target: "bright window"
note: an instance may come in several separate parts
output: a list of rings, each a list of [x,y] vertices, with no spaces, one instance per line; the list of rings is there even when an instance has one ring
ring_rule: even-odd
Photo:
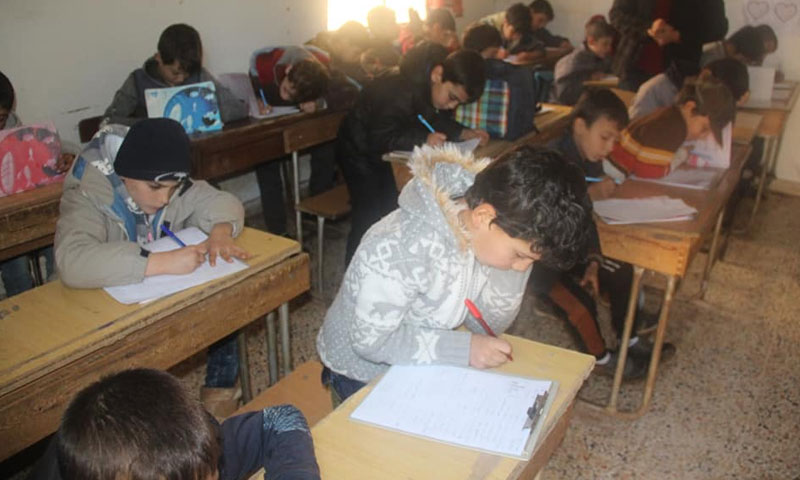
[[[366,26],[367,24],[367,12],[374,7],[382,5],[392,9],[396,12],[397,23],[408,23],[408,9],[413,8],[419,13],[421,18],[424,19],[426,15],[426,0],[328,0],[328,30],[336,30],[347,21],[354,20],[359,22]]]

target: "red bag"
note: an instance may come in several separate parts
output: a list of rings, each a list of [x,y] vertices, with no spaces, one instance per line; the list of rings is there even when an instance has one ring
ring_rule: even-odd
[[[41,186],[62,181],[65,173],[59,173],[56,168],[61,150],[60,138],[52,122],[25,126],[0,131],[0,197],[22,192]]]

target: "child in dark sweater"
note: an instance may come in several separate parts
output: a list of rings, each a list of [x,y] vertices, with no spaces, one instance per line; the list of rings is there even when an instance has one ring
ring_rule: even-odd
[[[586,39],[582,48],[577,49],[557,62],[554,72],[554,79],[553,94],[556,101],[566,105],[575,105],[584,88],[584,82],[601,78],[610,72],[610,63],[609,58],[612,52],[612,47],[615,30],[600,17],[589,22],[585,27]]]

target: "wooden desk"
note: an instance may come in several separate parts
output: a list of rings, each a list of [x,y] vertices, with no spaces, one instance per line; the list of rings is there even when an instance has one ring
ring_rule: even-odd
[[[142,305],[125,305],[118,303],[101,289],[79,290],[66,288],[58,280],[0,302],[0,439],[0,459],[8,457],[54,431],[66,406],[75,393],[101,377],[123,369],[135,367],[168,368],[277,308],[281,311],[281,330],[288,341],[288,301],[310,289],[309,255],[301,253],[298,242],[247,228],[236,241],[253,255],[247,262],[250,268],[224,278]]]
[[[419,479],[506,479],[533,478],[546,463],[563,438],[572,413],[571,408],[576,395],[582,384],[593,368],[594,360],[591,356],[511,336],[504,336],[513,344],[515,361],[505,364],[500,371],[540,378],[558,380],[559,388],[535,452],[530,461],[523,461],[445,444],[351,421],[348,417],[373,386],[374,382],[358,392],[312,428],[316,454],[323,478],[331,480]]]
[[[625,182],[615,191],[614,198],[636,198],[663,195],[681,199],[698,210],[697,216],[691,221],[626,225],[609,225],[600,220],[596,220],[603,256],[634,264],[634,277],[624,330],[620,344],[620,357],[609,402],[603,408],[607,413],[626,418],[637,418],[645,413],[651,399],[672,300],[678,279],[683,277],[705,238],[712,234],[712,242],[703,276],[701,295],[705,291],[710,271],[716,256],[720,233],[726,205],[739,180],[744,163],[750,151],[750,146],[734,145],[731,166],[712,190],[694,190],[631,180]],[[617,401],[634,318],[637,307],[642,275],[646,269],[664,274],[668,280],[657,328],[653,351],[641,405],[636,411],[624,412],[617,410]]]
[[[613,75],[609,75],[605,77],[597,80],[588,80],[583,82],[584,87],[601,88],[606,88],[608,89],[618,87],[620,82],[620,78]]]
[[[763,116],[757,113],[742,111],[738,111],[735,118],[733,128],[733,142],[742,145],[750,145],[759,131],[763,120]]]
[[[222,131],[191,136],[193,163],[193,177],[200,179],[215,179],[227,177],[245,171],[262,163],[282,157],[292,152],[298,146],[306,148],[335,138],[336,130],[346,112],[332,112],[325,111],[312,114],[299,114],[267,120],[248,119],[226,125]],[[57,219],[62,188],[62,184],[54,184],[15,195],[0,198],[0,261],[52,244]]]
[[[547,70],[553,70],[556,64],[559,60],[573,51],[575,47],[564,48],[550,47],[546,47],[545,52],[545,57],[531,61],[517,61],[509,62],[517,66],[534,67],[538,67]]]

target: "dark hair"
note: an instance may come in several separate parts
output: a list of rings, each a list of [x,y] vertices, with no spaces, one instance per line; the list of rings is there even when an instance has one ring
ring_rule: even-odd
[[[15,92],[13,87],[10,81],[6,75],[0,72],[0,108],[2,108],[10,111],[12,109],[15,99]]]
[[[596,40],[609,37],[613,38],[616,34],[616,29],[606,21],[604,17],[600,16],[594,16],[585,26],[585,36],[587,40],[590,37]]]
[[[393,67],[399,64],[400,56],[392,45],[384,42],[374,42],[372,46],[366,50],[362,55],[362,61],[365,63],[371,63],[380,62],[381,65],[385,67]]]
[[[591,209],[585,200],[587,192],[583,175],[578,168],[564,159],[561,154],[553,150],[536,146],[524,146],[503,155],[475,176],[475,183],[467,190],[465,197],[469,207],[474,208],[483,203],[489,203],[496,211],[496,217],[493,222],[511,237],[532,242],[531,251],[541,255],[540,261],[557,268],[568,269],[584,255],[591,219]]]
[[[345,42],[356,46],[362,49],[362,50],[368,48],[370,44],[370,37],[367,28],[360,23],[355,21],[348,21],[341,26],[334,34],[336,39],[340,42]]]
[[[747,68],[744,64],[737,59],[726,57],[709,63],[703,68],[710,72],[712,76],[719,80],[728,87],[736,102],[749,91],[749,76]]]
[[[429,26],[436,24],[440,25],[442,29],[447,30],[456,31],[456,27],[455,20],[451,12],[445,8],[437,8],[429,11],[426,19],[425,24]]]
[[[448,55],[442,64],[443,68],[442,80],[451,82],[454,84],[463,86],[467,93],[468,97],[467,103],[471,103],[477,100],[482,94],[484,90],[486,75],[484,58],[477,52],[470,50],[459,50]]]
[[[319,61],[312,59],[305,59],[292,64],[291,68],[287,74],[287,78],[291,83],[295,93],[292,101],[299,103],[318,99],[327,92],[330,76],[326,67],[322,65]]]
[[[384,6],[376,6],[368,11],[367,16],[367,20],[368,26],[375,26],[376,24],[391,23],[396,23],[396,15],[394,10]]]
[[[622,100],[609,89],[588,89],[583,92],[578,101],[571,114],[573,120],[579,118],[583,119],[588,128],[600,118],[604,117],[614,122],[620,130],[624,129],[629,123],[629,117],[627,108]]]
[[[505,21],[514,28],[515,33],[522,34],[529,33],[531,30],[531,25],[532,19],[531,14],[531,10],[522,3],[518,3],[510,6],[505,13]]]
[[[544,13],[549,19],[551,22],[554,18],[554,11],[552,6],[548,0],[535,0],[529,4],[529,9],[531,9],[533,13]]]
[[[774,42],[776,50],[778,47],[778,38],[774,30],[770,25],[766,24],[762,24],[755,27],[758,32],[761,36],[764,43],[769,42]],[[765,53],[770,53],[766,51],[766,46],[765,48]]]
[[[463,35],[462,43],[463,49],[473,50],[479,53],[488,48],[497,47],[501,47],[503,43],[500,32],[493,26],[486,24],[477,24],[468,28]]]
[[[200,71],[202,63],[202,45],[199,34],[194,28],[186,24],[173,24],[166,28],[162,33],[159,39],[157,48],[163,63],[167,65],[171,64],[177,61],[182,69],[189,74],[195,74]]]
[[[121,372],[104,378],[81,391],[71,402],[63,416],[56,438],[57,457],[61,477],[65,480],[104,480],[109,478],[192,480],[207,478],[217,471],[221,448],[217,424],[196,400],[192,399],[177,379],[165,372],[148,369],[135,369]]]
[[[761,35],[755,27],[747,25],[743,27],[730,36],[727,40],[734,48],[736,52],[748,60],[748,62],[757,63],[762,60],[766,52],[765,44]]]

